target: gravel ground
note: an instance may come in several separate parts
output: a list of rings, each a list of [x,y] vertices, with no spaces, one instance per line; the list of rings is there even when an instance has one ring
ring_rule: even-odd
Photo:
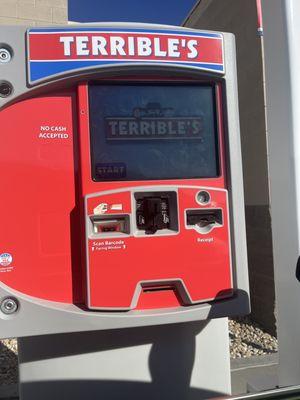
[[[12,384],[17,383],[18,379],[18,370],[17,347],[17,341],[14,339],[8,339],[6,340],[0,341],[0,385],[8,385]]]
[[[231,358],[245,358],[253,356],[264,355],[277,352],[278,346],[276,338],[264,332],[258,325],[254,323],[248,318],[240,318],[242,319],[229,320],[230,342],[230,348]],[[0,341],[0,385],[7,385],[17,383],[18,377],[17,341],[13,339],[9,339]]]
[[[265,355],[275,353],[278,351],[278,343],[276,338],[265,332],[257,324],[252,322],[249,318],[239,318],[241,319],[229,320],[230,350],[231,358],[245,358],[253,356]]]

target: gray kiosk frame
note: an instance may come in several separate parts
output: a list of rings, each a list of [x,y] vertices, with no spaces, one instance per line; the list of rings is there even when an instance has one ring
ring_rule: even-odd
[[[151,66],[140,64],[86,69],[72,72],[65,76],[58,76],[32,87],[27,83],[26,70],[26,27],[10,27],[0,27],[1,43],[10,47],[14,54],[11,62],[0,65],[2,81],[10,81],[14,89],[10,97],[0,99],[0,108],[7,106],[13,102],[37,95],[49,90],[70,87],[82,80],[118,76],[124,72],[142,73],[146,71],[160,72],[161,76],[212,77],[222,82],[225,88],[226,141],[227,157],[230,163],[226,172],[228,177],[232,244],[233,276],[235,295],[231,298],[189,307],[140,312],[136,311],[110,313],[85,311],[74,305],[43,301],[17,292],[0,283],[0,300],[9,297],[16,297],[20,304],[18,311],[10,316],[0,312],[1,337],[22,337],[19,341],[20,385],[20,397],[24,400],[80,399],[84,398],[127,399],[202,399],[230,393],[230,368],[228,322],[227,317],[249,313],[250,305],[248,279],[243,187],[236,73],[235,39],[232,34],[224,33],[225,73],[212,74],[195,68],[162,63]],[[104,23],[85,26],[107,28],[141,28],[167,30],[171,28],[183,33],[196,32],[192,29],[148,24],[111,24]],[[76,29],[76,25],[69,25],[69,29]]]
[[[126,64],[115,66],[93,67],[86,69],[70,71],[66,76],[53,76],[49,81],[41,81],[33,87],[28,84],[26,73],[26,27],[16,27],[8,26],[0,28],[1,43],[13,50],[13,57],[10,62],[1,64],[1,79],[11,83],[13,87],[13,93],[6,98],[0,97],[0,108],[7,106],[11,103],[55,89],[64,88],[76,85],[79,80],[85,79],[106,78],[115,77],[125,73],[141,74],[147,71],[159,72],[161,76],[180,76],[197,78],[205,75],[224,82],[226,97],[224,101],[226,108],[227,141],[226,146],[230,163],[226,172],[228,177],[229,187],[229,196],[232,244],[233,278],[235,295],[231,298],[209,303],[174,309],[155,310],[143,312],[130,311],[125,314],[116,312],[112,314],[85,311],[75,305],[51,302],[31,297],[15,291],[0,282],[0,300],[12,296],[18,299],[20,306],[16,313],[8,316],[0,312],[1,337],[25,336],[69,332],[108,329],[167,324],[217,318],[245,314],[249,312],[249,294],[244,209],[243,183],[241,158],[236,75],[235,41],[233,34],[223,33],[224,45],[225,73],[211,73],[192,67],[181,67],[177,65],[158,63],[150,66],[142,63]],[[174,27],[158,25],[142,24],[111,24],[104,23],[84,26],[105,28],[110,27],[124,29],[142,28],[167,30]],[[177,31],[182,33],[195,32],[195,30],[176,27]],[[76,25],[65,27],[73,31]]]

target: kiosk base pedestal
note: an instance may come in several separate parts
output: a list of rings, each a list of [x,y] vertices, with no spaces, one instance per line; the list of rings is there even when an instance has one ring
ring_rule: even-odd
[[[228,324],[227,318],[181,324],[116,330],[53,335],[23,338],[19,340],[20,384],[20,400],[42,400],[116,399],[129,400],[166,399],[179,400],[204,399],[230,393],[230,366]]]

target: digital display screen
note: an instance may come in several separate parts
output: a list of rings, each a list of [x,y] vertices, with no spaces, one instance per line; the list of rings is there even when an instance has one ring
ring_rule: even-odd
[[[98,181],[186,179],[215,177],[219,175],[218,150],[214,87],[209,85],[198,85],[134,84],[110,85],[90,84],[89,89],[89,101],[92,171],[93,180]]]

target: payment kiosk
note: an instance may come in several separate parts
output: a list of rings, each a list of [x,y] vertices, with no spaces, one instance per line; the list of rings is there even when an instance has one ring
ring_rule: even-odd
[[[128,327],[135,338],[146,332],[162,330],[162,337],[183,328],[195,330],[200,339],[204,327],[221,323],[227,336],[226,317],[249,313],[249,304],[241,159],[238,115],[234,36],[227,33],[203,32],[177,27],[137,24],[98,24],[45,28],[1,27],[0,70],[1,173],[3,189],[1,200],[0,299],[0,325],[2,337],[30,337],[21,341],[21,382],[25,381],[28,350],[47,340],[47,336],[33,336],[104,330],[96,335],[128,335]],[[202,346],[220,326],[215,326],[202,341]]]

